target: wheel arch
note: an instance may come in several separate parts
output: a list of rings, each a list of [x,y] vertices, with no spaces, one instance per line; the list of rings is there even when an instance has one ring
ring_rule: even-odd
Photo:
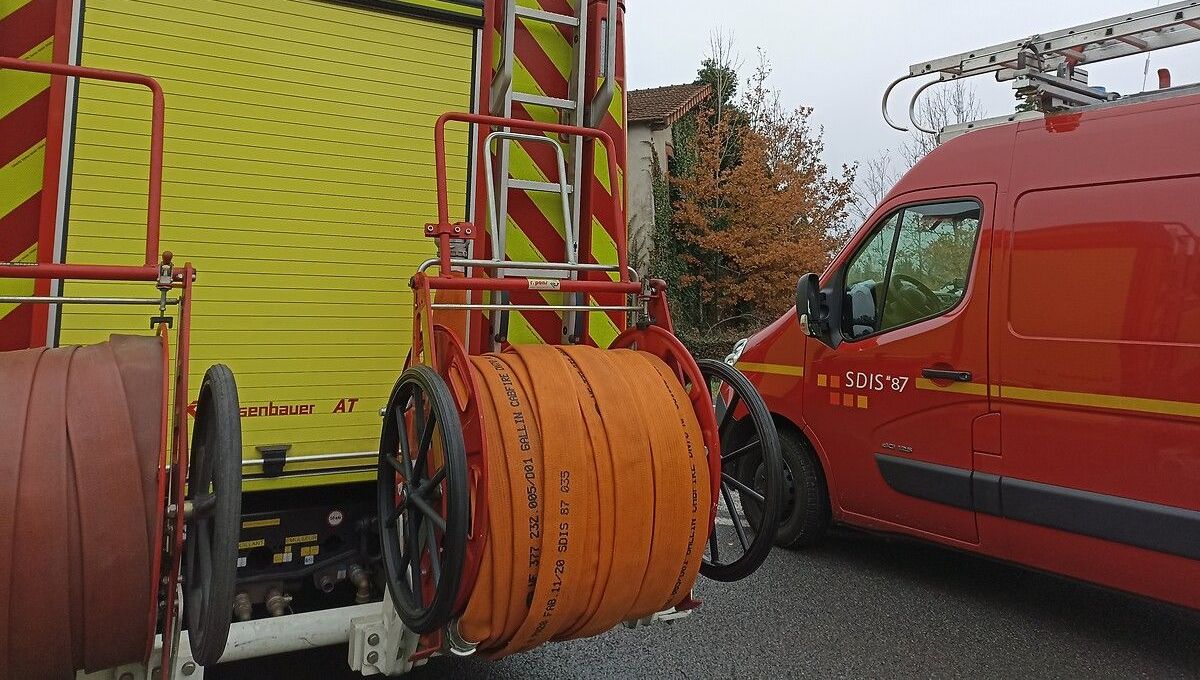
[[[815,438],[811,436],[807,428],[795,422],[786,416],[775,411],[770,411],[777,429],[781,434],[788,432],[800,438],[816,455],[817,467],[829,498],[830,509],[836,520],[841,513],[837,486],[831,482],[830,464],[825,450]]]

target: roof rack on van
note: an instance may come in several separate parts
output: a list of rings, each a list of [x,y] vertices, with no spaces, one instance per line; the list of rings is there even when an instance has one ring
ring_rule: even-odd
[[[1087,72],[1078,66],[1200,41],[1200,1],[1188,0],[1090,23],[912,65],[908,73],[890,84],[884,94],[882,108],[885,121],[893,128],[904,132],[909,129],[893,121],[888,111],[888,102],[895,87],[906,80],[926,75],[940,75],[917,89],[909,103],[909,120],[916,129],[934,135],[940,131],[924,128],[917,119],[916,110],[919,97],[934,84],[993,73],[997,81],[1012,81],[1017,97],[1030,102],[1036,111],[1053,112],[1117,99],[1120,95],[1087,84]]]

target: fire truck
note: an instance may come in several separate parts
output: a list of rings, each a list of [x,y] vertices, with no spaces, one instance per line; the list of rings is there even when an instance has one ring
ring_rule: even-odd
[[[0,676],[25,675],[57,647],[72,648],[38,675],[105,680],[204,676],[204,666],[326,645],[346,644],[348,666],[367,675],[399,675],[441,654],[506,656],[549,642],[683,618],[700,608],[691,588],[698,576],[733,582],[754,573],[772,547],[784,486],[776,427],[752,383],[724,362],[695,360],[673,334],[665,284],[629,268],[625,196],[624,4],[615,0],[218,0],[202,3],[114,0],[19,0],[0,7],[0,384],[74,427],[63,433],[49,418],[37,448],[0,440],[0,464],[66,496],[72,522],[55,523],[32,511],[0,516],[0,573],[20,572],[17,556],[52,562],[60,579],[0,579],[0,601],[19,603],[0,622]],[[177,322],[181,343],[150,355],[163,392],[128,399],[131,414],[174,397],[173,417],[139,423],[144,439],[161,430],[158,497],[146,497],[147,564],[111,557],[139,537],[123,521],[137,498],[121,494],[135,478],[121,445],[90,462],[86,484],[59,475],[69,433],[120,430],[119,373],[89,382],[92,398],[63,405],[36,389],[65,371],[22,372],[43,349],[61,358],[145,328],[146,318],[127,304],[157,305],[160,335]],[[8,479],[0,497],[37,510],[42,499]],[[150,282],[161,295],[130,300],[120,280]],[[147,626],[121,628],[114,601],[136,610]],[[113,588],[85,588],[103,576],[110,565]],[[190,426],[195,472],[184,475]],[[752,454],[756,474],[733,473]],[[6,428],[25,421],[0,409]],[[146,592],[127,598],[126,582]]]
[[[889,124],[888,97],[902,80],[925,78],[908,109],[928,87],[988,73],[1012,84],[1027,111],[928,131],[941,143],[902,178],[823,273],[800,278],[795,308],[736,348],[727,359],[753,378],[780,428],[790,493],[777,542],[797,549],[820,540],[832,523],[919,539],[1194,608],[1200,607],[1200,188],[1200,87],[1174,85],[1162,70],[1159,89],[1125,96],[1089,84],[1084,66],[1200,40],[1200,5],[1180,2],[913,65],[883,97]]]
[[[196,294],[192,324],[190,409],[193,419],[204,367],[220,358],[237,372],[242,427],[244,511],[238,548],[236,619],[243,620],[380,599],[371,526],[381,407],[402,367],[412,328],[412,299],[404,276],[382,273],[414,270],[435,252],[422,231],[436,203],[432,126],[443,111],[472,110],[480,63],[482,0],[327,2],[306,0],[192,3],[119,0],[19,0],[0,4],[0,56],[147,74],[161,84],[166,103],[162,207],[162,244],[196,263],[204,292]],[[136,225],[146,209],[149,95],[123,84],[0,70],[0,261],[131,264],[142,236]],[[141,332],[146,318],[123,307],[0,302],[0,350],[97,343],[113,332]],[[0,295],[110,297],[119,291],[107,282],[0,280]],[[468,131],[463,125],[448,131],[449,198],[462,211],[467,207]]]

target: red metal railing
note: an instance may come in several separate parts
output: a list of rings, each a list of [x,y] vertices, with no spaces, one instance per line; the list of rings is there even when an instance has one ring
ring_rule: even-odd
[[[607,152],[609,177],[612,197],[612,209],[618,229],[616,239],[620,283],[629,284],[626,224],[619,183],[616,146],[610,135],[602,130],[577,126],[504,118],[486,115],[451,112],[442,115],[438,120],[435,129],[435,148],[438,198],[439,256],[443,275],[451,271],[450,254],[451,224],[449,218],[447,178],[447,158],[445,144],[445,128],[447,123],[453,121],[492,127],[504,127],[528,131],[591,138],[603,144]],[[590,220],[590,216],[580,216],[581,224]],[[611,284],[601,292],[613,292]],[[486,289],[495,290],[494,284]],[[563,292],[571,292],[564,286]]]
[[[149,89],[152,96],[152,111],[145,253],[143,266],[93,265],[73,265],[53,263],[41,263],[34,265],[0,262],[0,278],[45,279],[58,279],[62,278],[98,280],[152,281],[158,278],[165,103],[162,88],[155,79],[143,75],[63,64],[38,62],[8,57],[0,57],[0,70],[5,69],[58,76],[73,77],[140,85]]]
[[[529,278],[523,277],[489,278],[429,277],[429,285],[431,289],[442,290],[492,291],[512,292],[532,290]],[[618,293],[635,294],[641,292],[641,284],[633,281],[606,281],[568,280],[557,281],[555,288],[544,291],[555,293],[576,293],[611,294]]]

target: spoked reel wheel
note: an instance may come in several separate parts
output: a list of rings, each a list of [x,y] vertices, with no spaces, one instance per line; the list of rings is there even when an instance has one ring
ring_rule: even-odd
[[[754,572],[765,560],[772,546],[778,525],[784,494],[783,466],[777,430],[764,402],[752,383],[732,366],[716,360],[698,360],[698,364],[717,411],[721,448],[721,480],[717,519],[707,544],[701,573],[711,579],[727,582],[739,580]]]
[[[445,382],[434,370],[421,364],[405,369],[395,386],[384,415],[378,467],[377,507],[387,583],[395,608],[408,628],[419,634],[434,632],[451,621],[459,593],[471,519],[467,464],[462,427],[457,407]]]
[[[225,365],[214,365],[205,373],[197,402],[187,479],[186,532],[183,568],[185,614],[193,658],[204,667],[219,662],[227,641],[235,592],[236,571],[241,512],[241,460],[242,451],[239,406],[236,384],[232,372]]]

